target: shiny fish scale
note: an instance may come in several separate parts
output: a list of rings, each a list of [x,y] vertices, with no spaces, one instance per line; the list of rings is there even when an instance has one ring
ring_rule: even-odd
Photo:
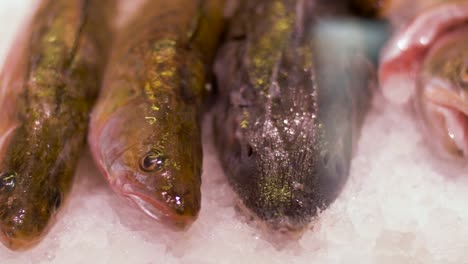
[[[104,47],[110,32],[105,20],[105,8],[112,11],[112,5],[104,1],[70,1],[44,1],[31,23],[31,32],[22,32],[24,42],[14,48],[12,57],[8,64],[14,67],[4,69],[3,79],[9,81],[2,83],[0,101],[9,110],[3,112],[0,123],[0,132],[14,128],[0,148],[0,173],[4,179],[14,182],[0,189],[0,237],[3,243],[12,249],[23,249],[31,246],[38,242],[47,230],[49,223],[70,191],[74,172],[85,137],[90,108],[97,94],[101,75],[106,59]],[[8,97],[17,97],[16,104],[10,105]]]

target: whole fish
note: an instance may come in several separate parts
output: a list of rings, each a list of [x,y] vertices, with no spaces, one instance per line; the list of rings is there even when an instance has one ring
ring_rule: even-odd
[[[116,50],[112,56],[110,66],[105,78],[104,87],[92,116],[89,135],[90,146],[95,160],[107,180],[116,192],[129,199],[151,217],[176,228],[184,228],[194,221],[200,209],[201,196],[200,192],[202,157],[200,126],[201,109],[212,62],[223,25],[223,0],[196,1],[190,0],[173,0],[171,1],[149,1],[140,11],[134,21],[130,23],[121,37]]]
[[[214,111],[214,133],[220,159],[230,183],[240,199],[242,208],[259,220],[262,227],[274,235],[298,236],[319,212],[333,202],[340,192],[348,176],[351,157],[358,132],[371,98],[371,84],[374,79],[373,69],[363,53],[359,34],[349,33],[351,22],[339,23],[324,17],[327,13],[336,14],[337,6],[324,1],[282,0],[259,0],[255,1],[243,1],[236,16],[232,19],[227,42],[220,50],[215,69],[220,98]]]
[[[398,31],[387,45],[381,56],[381,65],[379,71],[379,77],[383,94],[392,102],[399,104],[410,103],[415,106],[416,112],[423,126],[423,130],[430,142],[446,156],[464,159],[468,158],[468,47],[467,43],[468,15],[468,2],[452,1],[451,2],[437,5],[417,15],[408,26]]]
[[[11,249],[25,249],[37,243],[47,231],[51,221],[63,203],[70,190],[76,165],[85,141],[89,113],[94,100],[97,96],[105,63],[110,33],[110,26],[107,18],[112,6],[111,1],[91,0],[52,0],[43,2],[26,30],[12,50],[3,70],[0,86],[0,182],[0,240]]]

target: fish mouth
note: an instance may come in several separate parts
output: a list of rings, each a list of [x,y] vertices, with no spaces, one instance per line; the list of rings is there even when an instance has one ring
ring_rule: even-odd
[[[171,227],[176,230],[184,230],[188,229],[194,221],[197,215],[181,215],[176,213],[164,202],[153,198],[148,196],[141,193],[132,192],[130,193],[125,193],[124,196],[128,198],[132,202],[138,206],[143,212],[151,218],[166,225]]]
[[[44,235],[34,236],[24,236],[24,237],[8,235],[3,228],[0,228],[0,241],[4,246],[13,251],[24,251],[29,249],[33,247],[38,244],[43,236]]]
[[[53,225],[55,213],[48,217],[47,221],[43,222],[41,220],[37,214],[32,213],[28,216],[22,215],[23,218],[17,215],[9,215],[8,218],[2,218],[0,221],[0,241],[4,246],[13,251],[24,251],[32,248],[39,244],[48,233]],[[23,222],[15,221],[22,218]],[[8,211],[7,207],[0,209]],[[11,219],[16,219],[12,221]]]
[[[468,93],[461,91],[461,95],[452,90],[437,86],[424,90],[424,98],[432,105],[434,110],[443,118],[444,128],[446,132],[444,144],[449,151],[459,156],[467,158],[468,156]]]
[[[165,192],[151,191],[140,185],[132,182],[128,182],[128,173],[118,173],[114,180],[110,182],[112,189],[122,197],[126,198],[132,205],[134,205],[150,218],[176,231],[183,231],[189,228],[198,216],[199,206],[193,208],[189,206],[183,206],[185,198],[179,198],[182,202],[182,206],[177,207],[176,203],[173,207],[170,202],[163,197]]]
[[[238,198],[237,200],[236,209],[242,214],[251,220],[250,224],[252,224],[261,231],[263,237],[270,241],[274,246],[278,248],[282,248],[291,242],[299,240],[303,235],[310,225],[302,223],[296,223],[287,217],[283,217],[269,220],[262,219],[258,216],[249,208]]]
[[[277,244],[281,243],[285,243],[287,241],[294,241],[300,239],[303,235],[307,229],[308,225],[293,224],[291,220],[286,218],[282,218],[274,221],[264,223],[262,229],[263,231],[267,233],[270,239],[274,240]]]

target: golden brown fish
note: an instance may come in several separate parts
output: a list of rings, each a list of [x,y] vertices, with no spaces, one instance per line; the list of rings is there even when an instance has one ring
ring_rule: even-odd
[[[112,1],[92,0],[52,0],[43,2],[34,17],[16,45],[12,47],[12,51],[3,69],[0,86],[0,186],[0,240],[11,249],[24,249],[35,244],[43,237],[70,190],[76,165],[85,141],[90,109],[98,93],[110,43],[110,29],[109,20],[113,7]]]
[[[104,88],[92,116],[89,135],[90,146],[95,160],[103,174],[115,191],[128,198],[151,217],[175,227],[187,227],[195,220],[200,209],[201,196],[200,192],[202,159],[200,124],[201,109],[212,61],[223,25],[223,0],[196,1],[192,0],[172,0],[170,1],[150,1],[140,11],[135,19],[125,30],[111,59],[110,66],[105,78]]]

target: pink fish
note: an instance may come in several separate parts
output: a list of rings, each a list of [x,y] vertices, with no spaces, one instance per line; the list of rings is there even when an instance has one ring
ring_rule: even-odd
[[[379,73],[380,83],[384,96],[392,102],[399,104],[412,103],[421,119],[425,133],[436,147],[453,156],[466,158],[468,154],[468,3],[457,2],[439,5],[415,17],[409,25],[394,36],[383,51]]]

